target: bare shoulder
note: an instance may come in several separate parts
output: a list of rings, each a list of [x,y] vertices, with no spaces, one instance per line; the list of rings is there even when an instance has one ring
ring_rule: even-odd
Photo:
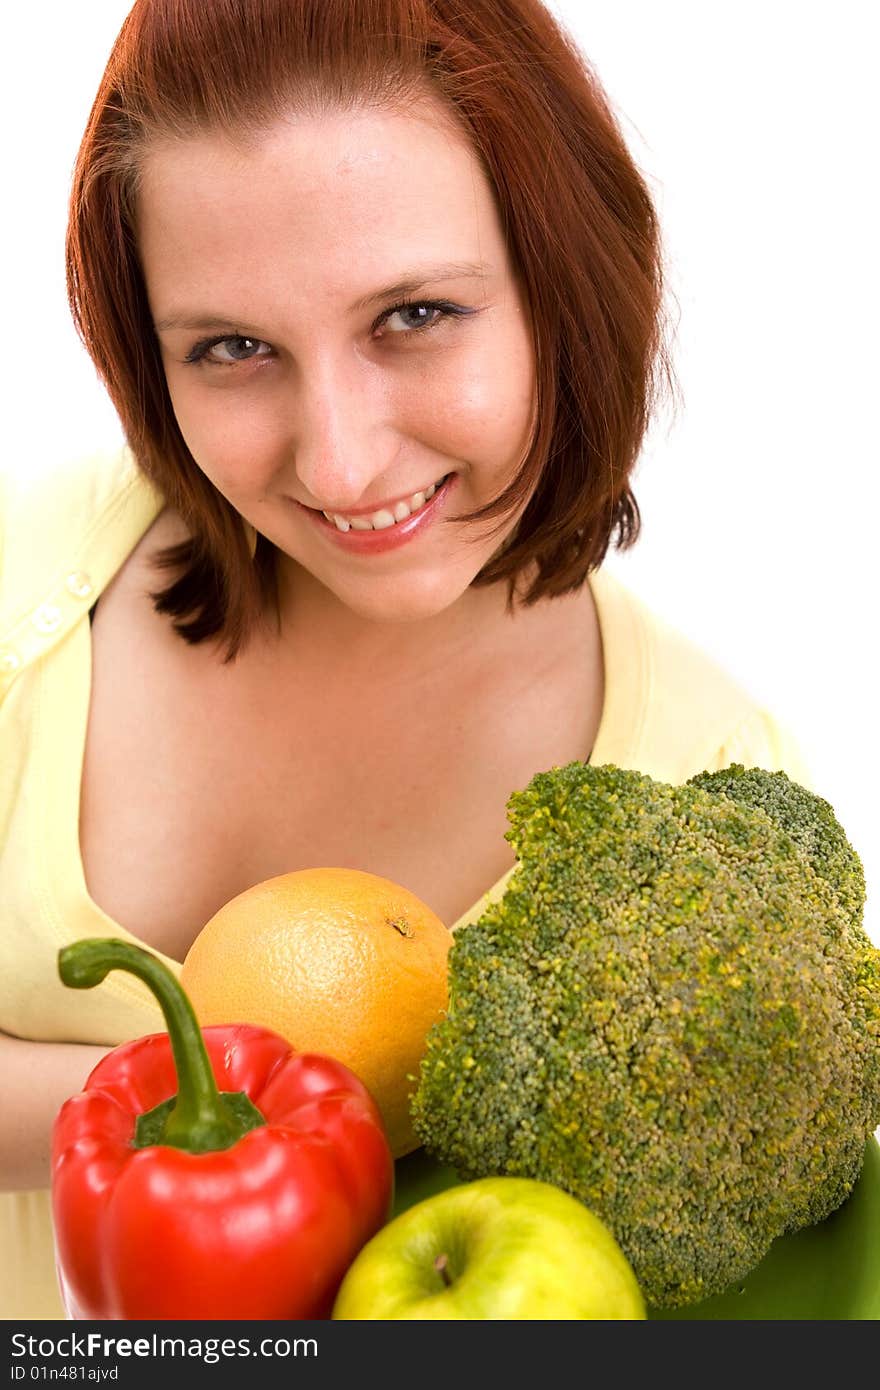
[[[151,594],[168,582],[165,573],[155,562],[159,553],[165,549],[188,539],[190,534],[180,515],[167,506],[155,519],[102,593],[98,605],[105,618],[109,610],[123,606],[128,609],[139,600],[152,610]]]

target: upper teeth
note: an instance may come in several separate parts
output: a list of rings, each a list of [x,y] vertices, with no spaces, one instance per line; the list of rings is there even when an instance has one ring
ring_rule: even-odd
[[[385,529],[406,519],[423,506],[436,492],[439,483],[432,483],[427,489],[415,493],[407,499],[399,501],[391,508],[380,509],[373,513],[348,517],[342,514],[331,513],[325,510],[323,514],[329,521],[333,522],[340,531],[346,532],[350,529],[361,530],[373,529],[378,530]]]

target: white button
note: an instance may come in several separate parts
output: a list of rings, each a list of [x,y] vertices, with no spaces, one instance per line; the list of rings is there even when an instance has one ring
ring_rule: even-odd
[[[33,625],[39,632],[47,634],[54,632],[62,622],[62,611],[54,604],[44,604],[34,612],[31,620]]]
[[[66,580],[66,586],[68,590],[74,597],[82,598],[86,598],[93,592],[93,585],[90,575],[84,572],[78,571],[70,574]]]
[[[17,653],[9,649],[0,651],[0,672],[5,673],[11,673],[17,670],[21,664],[21,660]]]

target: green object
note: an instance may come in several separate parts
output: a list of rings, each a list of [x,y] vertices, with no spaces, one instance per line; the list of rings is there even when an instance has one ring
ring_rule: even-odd
[[[394,1216],[360,1251],[345,1276],[333,1308],[334,1320],[645,1320],[648,1311],[632,1269],[610,1231],[585,1206],[556,1186],[528,1179],[489,1177],[469,1183],[453,1184],[422,1198]]]
[[[726,1291],[695,1304],[648,1310],[650,1320],[880,1320],[880,1144],[873,1139],[866,1147],[861,1175],[849,1199],[822,1222],[776,1240],[758,1267]],[[396,1162],[394,1217],[427,1197],[459,1183],[455,1171],[433,1160],[422,1148]]]
[[[719,1293],[756,1268],[777,1238],[823,1221],[852,1193],[868,1139],[880,1123],[880,953],[861,927],[865,882],[861,864],[827,802],[778,773],[734,766],[675,787],[623,768],[574,763],[539,774],[507,803],[518,863],[502,899],[457,933],[449,957],[450,1002],[446,1018],[431,1030],[412,1107],[415,1135],[430,1153],[468,1181],[493,1173],[550,1181],[579,1198],[613,1231],[653,1306],[689,1306]]]
[[[395,1188],[391,1219],[414,1205],[443,1190],[458,1185],[460,1180],[453,1169],[434,1160],[422,1147],[397,1160],[395,1164]]]
[[[829,882],[853,922],[861,924],[866,895],[866,886],[863,868],[829,802],[790,780],[784,772],[772,772],[733,764],[721,771],[700,773],[686,784],[723,794],[742,804],[758,807],[789,835],[817,873]]]
[[[138,1116],[133,1144],[136,1149],[160,1145],[179,1148],[192,1153],[220,1151],[233,1146],[247,1132],[266,1123],[264,1118],[244,1092],[219,1092],[198,1022],[188,997],[170,970],[153,954],[136,945],[109,938],[91,938],[78,941],[58,951],[58,972],[65,985],[83,990],[99,985],[111,970],[123,970],[141,979],[153,993],[161,1007],[171,1045],[178,1084],[178,1094]]]

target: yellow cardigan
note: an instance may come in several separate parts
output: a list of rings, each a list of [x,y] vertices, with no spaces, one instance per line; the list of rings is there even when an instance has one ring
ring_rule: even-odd
[[[161,510],[162,498],[140,475],[127,449],[34,471],[30,462],[5,465],[0,500],[2,567],[0,601],[0,1031],[26,1039],[114,1045],[164,1027],[155,999],[132,977],[116,971],[89,994],[89,1008],[56,977],[58,948],[85,935],[133,938],[89,899],[79,849],[79,795],[90,691],[91,655],[89,609]],[[784,770],[805,786],[809,778],[793,739],[736,681],[646,607],[605,569],[590,576],[601,629],[606,699],[590,762],[633,768],[672,784],[733,762]],[[0,1318],[26,1320],[64,1317],[55,1279],[48,1192],[0,1193]],[[454,924],[454,929],[478,917],[485,903],[502,892],[507,875]],[[162,957],[177,973],[179,963]]]

